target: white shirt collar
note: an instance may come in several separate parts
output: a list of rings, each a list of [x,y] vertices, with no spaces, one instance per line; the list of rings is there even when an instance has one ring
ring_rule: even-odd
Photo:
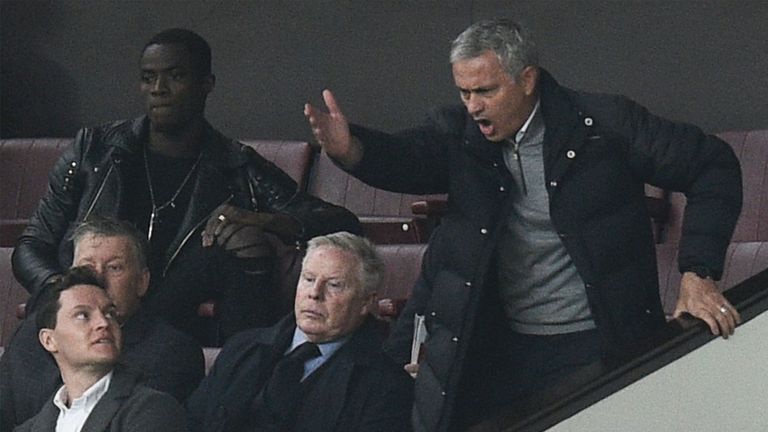
[[[316,344],[321,352],[321,357],[328,358],[344,344],[349,339],[349,335],[336,340],[328,342]],[[291,352],[301,344],[308,341],[306,334],[300,329],[296,327],[291,345],[290,346],[286,353],[287,354]]]
[[[58,390],[54,396],[53,402],[60,410],[56,425],[56,432],[79,432],[93,409],[103,396],[108,390],[111,382],[113,371],[111,371],[86,390],[79,398],[72,400],[68,408],[65,402],[66,392],[65,384]]]
[[[540,104],[540,99],[538,99],[532,111],[526,121],[518,131],[514,138],[513,143],[520,143],[524,137],[533,119],[539,108]]]
[[[350,334],[339,339],[329,342],[316,344],[321,352],[320,356],[305,362],[302,380],[306,378],[332,357],[349,339]],[[290,348],[284,353],[287,354],[291,352],[301,344],[308,341],[306,334],[296,326]]]

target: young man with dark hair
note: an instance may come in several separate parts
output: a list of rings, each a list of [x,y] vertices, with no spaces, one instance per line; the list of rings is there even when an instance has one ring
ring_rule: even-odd
[[[75,267],[54,278],[51,284],[41,296],[36,320],[39,342],[55,360],[64,383],[38,414],[14,430],[19,432],[48,431],[74,432],[79,431],[184,431],[183,409],[170,395],[146,387],[139,383],[137,374],[118,365],[122,344],[122,336],[116,307],[107,294],[103,282],[88,267]]]

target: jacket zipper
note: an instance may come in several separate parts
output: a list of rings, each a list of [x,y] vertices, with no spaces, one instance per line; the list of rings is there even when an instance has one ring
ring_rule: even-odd
[[[521,186],[523,195],[527,196],[527,187],[523,168],[521,160],[521,156],[519,152],[519,143],[515,142],[513,144],[513,157],[517,163],[520,174]]]
[[[162,275],[163,279],[166,276],[167,272],[171,265],[193,233],[203,224],[209,219],[209,215],[205,215],[197,224],[195,224],[192,228],[186,235],[171,257],[166,265],[163,270]],[[230,194],[228,198],[218,205],[215,207],[217,207],[228,202],[232,199],[234,195]]]
[[[91,203],[82,220],[87,220],[94,208],[104,189],[107,180],[113,171],[114,169],[114,164],[110,164],[109,169],[105,175],[94,198]]]

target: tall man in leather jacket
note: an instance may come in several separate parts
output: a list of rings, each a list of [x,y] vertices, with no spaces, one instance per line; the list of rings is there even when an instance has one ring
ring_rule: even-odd
[[[68,231],[79,222],[98,214],[132,222],[149,237],[151,285],[144,304],[170,323],[210,344],[208,330],[197,316],[198,305],[213,298],[217,303],[218,333],[224,338],[243,328],[273,323],[283,312],[275,310],[277,292],[271,289],[274,254],[268,235],[288,243],[301,242],[319,234],[343,230],[359,232],[359,224],[353,213],[302,193],[290,177],[249,148],[221,134],[206,121],[204,112],[207,95],[214,89],[215,77],[211,72],[211,49],[203,38],[187,29],[168,29],[157,34],[145,44],[140,61],[141,92],[145,100],[146,115],[133,120],[120,121],[79,131],[71,147],[63,155],[50,174],[50,187],[17,244],[13,256],[14,275],[31,294],[28,305],[32,310],[45,282],[68,266],[73,253]]]
[[[560,86],[539,64],[535,46],[526,30],[508,19],[474,23],[454,40],[451,52],[452,71],[463,105],[436,110],[425,125],[391,135],[348,123],[329,90],[323,93],[328,113],[308,105],[304,109],[317,140],[331,157],[357,177],[374,186],[405,193],[448,193],[448,212],[431,238],[421,277],[392,335],[391,353],[406,364],[415,313],[424,314],[429,335],[415,385],[414,428],[420,431],[460,430],[496,410],[514,404],[520,413],[538,392],[555,389],[574,373],[639,351],[665,332],[665,320],[659,296],[653,237],[644,198],[644,182],[686,193],[688,200],[679,255],[682,284],[675,315],[687,312],[705,321],[715,334],[731,335],[740,315],[717,290],[713,280],[721,277],[724,255],[741,207],[741,177],[738,161],[728,145],[693,126],[661,119],[625,97],[578,92]]]

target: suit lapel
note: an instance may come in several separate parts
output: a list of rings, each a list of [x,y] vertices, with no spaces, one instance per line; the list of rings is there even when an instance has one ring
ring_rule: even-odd
[[[124,402],[130,395],[136,383],[135,376],[125,371],[120,367],[116,367],[108,390],[96,405],[83,426],[80,432],[102,432],[108,430],[114,417],[121,407]]]
[[[342,419],[342,415],[345,407],[352,404],[347,398],[356,393],[349,388],[355,384],[352,382],[356,367],[366,367],[372,360],[380,345],[380,339],[376,333],[374,320],[369,318],[347,343],[326,363],[327,368],[315,383],[313,389],[318,391],[309,391],[309,397],[304,400],[302,412],[307,414],[307,418],[300,421],[305,425],[313,425],[313,430],[335,430]]]
[[[225,406],[230,414],[226,419],[221,430],[240,430],[243,424],[259,420],[252,417],[261,414],[253,408],[262,405],[262,392],[264,384],[272,372],[272,366],[281,356],[290,343],[295,326],[292,313],[273,327],[264,331],[230,364],[226,368],[238,372],[232,376],[224,379],[228,386],[224,391],[221,405]]]
[[[51,398],[36,417],[34,422],[30,430],[32,432],[50,432],[55,429],[59,413],[59,409],[53,403]]]
[[[309,414],[306,424],[317,425],[317,430],[333,430],[338,422],[347,399],[349,385],[355,365],[352,350],[340,351],[330,361],[327,368],[314,386],[315,390],[320,387],[321,391],[310,391],[311,398],[307,398],[304,402],[302,411]],[[344,395],[344,397],[339,397],[335,395]],[[334,395],[334,397],[328,397],[328,395]]]

